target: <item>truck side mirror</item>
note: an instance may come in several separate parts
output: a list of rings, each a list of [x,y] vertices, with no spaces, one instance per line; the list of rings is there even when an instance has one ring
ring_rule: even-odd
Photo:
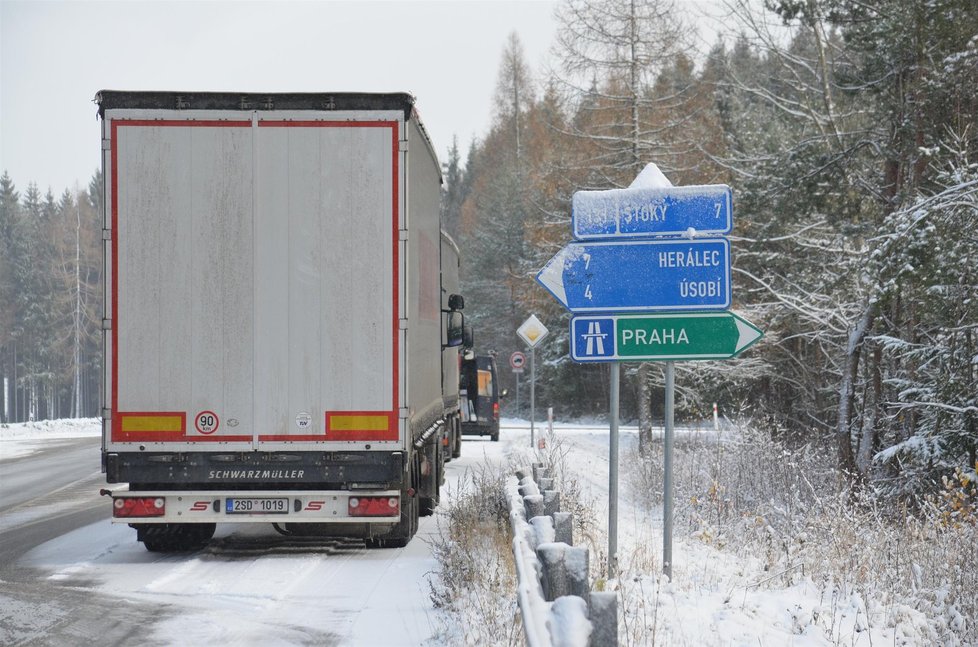
[[[464,309],[464,297],[459,294],[451,294],[448,301],[449,309],[453,311],[460,311]]]
[[[468,349],[474,349],[474,332],[472,326],[463,326],[463,339],[462,344],[463,348]]]
[[[460,312],[454,310],[447,313],[448,325],[447,323],[446,347],[457,347],[463,345],[464,341],[464,331],[466,327],[464,324],[464,315]]]

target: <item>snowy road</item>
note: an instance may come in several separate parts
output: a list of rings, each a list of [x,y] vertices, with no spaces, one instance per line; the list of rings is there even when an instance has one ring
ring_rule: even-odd
[[[429,587],[438,567],[429,544],[439,533],[440,513],[421,520],[418,536],[404,549],[370,550],[355,541],[286,541],[269,527],[220,526],[213,542],[205,550],[183,554],[148,553],[128,526],[109,523],[107,500],[98,497],[98,424],[67,421],[33,429],[0,429],[0,645],[121,645],[217,645],[442,646],[446,623],[456,622],[464,636],[466,625],[481,621],[474,608],[454,617],[434,608]],[[856,592],[840,596],[829,583],[804,576],[787,587],[772,577],[761,555],[722,551],[695,533],[678,533],[675,539],[675,579],[669,583],[657,575],[661,564],[661,507],[649,504],[648,485],[627,477],[637,442],[635,429],[623,429],[621,441],[623,473],[619,503],[619,566],[627,576],[604,584],[619,593],[624,644],[825,646],[836,644],[932,645],[923,614],[900,606],[899,626],[894,628],[885,608],[875,605],[868,631],[866,602]],[[558,457],[577,493],[578,513],[589,517],[587,538],[598,577],[607,546],[608,483],[607,430],[600,425],[562,424],[548,449]],[[489,463],[501,466],[512,458],[525,467],[533,458],[526,424],[507,421],[498,443],[466,437],[461,458],[447,465],[445,499],[454,496],[468,471]],[[714,443],[714,436],[690,430],[677,447],[696,436]],[[679,472],[677,479],[696,477]]]
[[[209,547],[196,553],[163,555],[146,552],[128,526],[110,524],[108,500],[97,496],[104,479],[99,472],[97,425],[81,430],[49,428],[35,431],[13,428],[0,435],[0,617],[0,645],[48,645],[87,644],[97,635],[100,645],[234,644],[239,645],[434,645],[435,612],[429,597],[429,581],[437,567],[429,547],[429,539],[438,532],[438,516],[421,519],[418,536],[403,550],[369,550],[356,541],[286,541],[269,527],[221,526]],[[501,461],[508,443],[466,439],[462,457],[446,465],[447,497],[466,470],[486,462]],[[70,439],[62,437],[77,432],[87,437]]]
[[[30,548],[81,526],[109,516],[104,499],[100,500],[98,491],[104,481],[99,468],[99,442],[97,438],[47,439],[41,446],[44,450],[36,453],[18,452],[12,459],[3,461],[0,470],[0,563],[0,569],[13,564]]]

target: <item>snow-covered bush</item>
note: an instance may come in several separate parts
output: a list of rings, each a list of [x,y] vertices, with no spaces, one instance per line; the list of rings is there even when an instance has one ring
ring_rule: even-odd
[[[440,532],[432,540],[432,552],[438,563],[437,574],[429,581],[431,601],[442,612],[437,640],[442,644],[507,646],[520,644],[522,632],[515,595],[516,580],[510,539],[508,502],[505,495],[505,475],[486,467],[464,474],[459,482],[458,491],[446,493],[436,517]]]
[[[978,520],[975,513],[976,489],[969,473],[961,471],[944,481],[944,490],[915,507],[895,508],[893,500],[867,488],[854,496],[837,471],[834,454],[816,443],[791,448],[779,440],[778,430],[762,431],[749,424],[715,439],[682,441],[675,454],[676,475],[675,520],[677,536],[685,536],[748,560],[762,560],[762,570],[771,574],[762,586],[791,587],[814,583],[827,601],[820,618],[812,620],[832,636],[837,620],[826,616],[851,599],[861,600],[864,624],[892,627],[895,635],[922,637],[933,644],[968,645],[978,642],[978,597]],[[661,446],[644,459],[631,455],[633,491],[650,493],[648,507],[661,506]],[[632,579],[630,586],[650,587],[659,596],[659,583]]]

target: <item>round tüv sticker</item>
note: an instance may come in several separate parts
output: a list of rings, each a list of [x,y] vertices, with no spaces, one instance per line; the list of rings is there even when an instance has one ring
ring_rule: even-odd
[[[304,430],[308,428],[311,424],[312,418],[310,414],[306,412],[301,412],[295,416],[295,421],[297,428]]]

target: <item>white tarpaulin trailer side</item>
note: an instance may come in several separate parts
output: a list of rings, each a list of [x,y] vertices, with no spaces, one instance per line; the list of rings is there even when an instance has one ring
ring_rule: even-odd
[[[297,441],[327,443],[330,448],[387,448],[405,441],[400,411],[408,389],[401,383],[406,342],[403,275],[402,242],[405,158],[398,145],[409,133],[401,111],[332,113],[297,111],[167,111],[108,109],[104,115],[109,252],[107,380],[111,410],[107,450],[136,446],[228,450],[285,447]],[[440,312],[431,312],[429,325],[440,335]],[[420,345],[431,345],[437,359],[439,337]],[[431,288],[413,284],[415,294]],[[430,241],[438,241],[437,220]]]

